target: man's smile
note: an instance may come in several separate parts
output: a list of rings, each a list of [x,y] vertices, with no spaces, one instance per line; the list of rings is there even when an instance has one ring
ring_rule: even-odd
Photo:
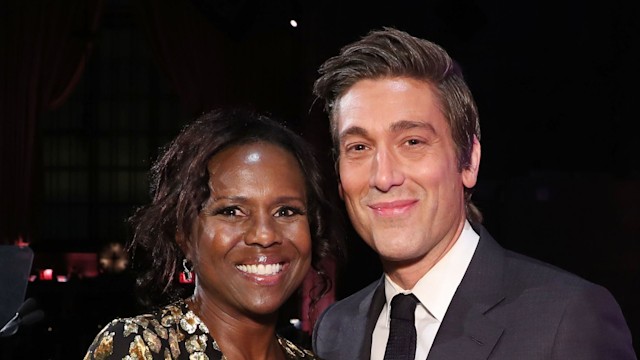
[[[376,215],[383,216],[395,216],[405,214],[411,210],[418,203],[418,199],[408,199],[404,200],[398,200],[386,202],[378,202],[366,205],[373,210]]]

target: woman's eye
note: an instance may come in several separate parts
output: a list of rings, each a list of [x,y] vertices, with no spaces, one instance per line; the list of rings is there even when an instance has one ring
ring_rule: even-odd
[[[295,215],[299,215],[303,214],[303,211],[299,209],[291,207],[280,207],[276,212],[275,216],[278,217],[290,217]]]
[[[225,209],[220,213],[227,216],[235,216],[237,210],[232,208],[227,208],[229,209]]]
[[[240,215],[240,210],[236,207],[225,207],[219,209],[214,212],[214,215],[220,215],[230,217],[232,217]]]

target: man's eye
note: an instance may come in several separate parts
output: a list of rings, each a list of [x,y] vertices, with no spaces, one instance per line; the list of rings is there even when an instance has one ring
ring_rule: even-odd
[[[347,147],[347,150],[350,151],[362,151],[366,149],[366,146],[363,144],[355,144]]]
[[[407,139],[407,144],[410,145],[418,145],[422,143],[420,140],[416,139],[409,139],[408,141]]]

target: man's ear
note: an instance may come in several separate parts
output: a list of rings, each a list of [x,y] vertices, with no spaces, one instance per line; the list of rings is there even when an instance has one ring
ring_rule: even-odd
[[[334,148],[333,152],[334,156],[334,171],[337,179],[338,191],[341,200],[344,200],[343,188],[342,187],[339,168],[339,157],[337,154],[336,156],[337,152]]]
[[[462,170],[462,179],[463,183],[466,188],[473,188],[476,184],[479,171],[480,162],[481,156],[481,146],[477,137],[474,135],[472,148],[469,166],[467,168]]]

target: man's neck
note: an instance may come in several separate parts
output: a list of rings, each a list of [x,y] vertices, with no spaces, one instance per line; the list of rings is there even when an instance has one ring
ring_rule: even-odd
[[[459,223],[457,227],[450,232],[429,251],[423,256],[418,258],[405,261],[388,261],[381,259],[382,265],[385,273],[389,276],[392,281],[405,290],[409,290],[413,288],[418,281],[428,272],[445,256],[458,240],[463,230],[466,219],[464,218]]]

